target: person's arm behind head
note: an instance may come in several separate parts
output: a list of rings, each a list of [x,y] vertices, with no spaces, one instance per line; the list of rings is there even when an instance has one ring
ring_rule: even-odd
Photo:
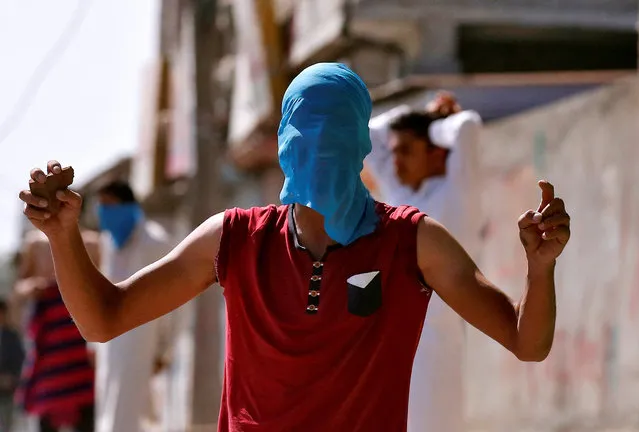
[[[479,153],[479,139],[481,128],[481,120],[478,114],[473,111],[462,111],[449,117],[435,121],[431,124],[429,132],[432,140],[445,141],[450,149],[446,163],[446,186],[447,196],[440,213],[441,221],[470,254],[473,259],[478,258],[480,236],[480,232],[484,219],[481,200],[484,178]]]
[[[392,154],[388,145],[390,123],[397,117],[410,111],[410,107],[406,105],[401,105],[373,118],[369,121],[369,131],[371,140],[372,150],[370,154],[365,158],[365,164],[377,181],[385,182],[387,176],[393,172],[392,168],[393,162]]]

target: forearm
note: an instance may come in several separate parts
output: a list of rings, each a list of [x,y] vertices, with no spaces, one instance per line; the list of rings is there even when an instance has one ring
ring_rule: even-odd
[[[518,322],[517,355],[521,360],[530,361],[543,361],[549,353],[553,343],[556,314],[556,302],[554,276],[555,263],[541,265],[529,264],[526,289],[518,306]]]
[[[104,277],[94,265],[85,247],[80,231],[77,227],[72,232],[50,237],[50,243],[58,285],[65,304],[82,334],[87,340],[96,341],[108,340],[110,332],[108,328],[120,293],[118,288]]]

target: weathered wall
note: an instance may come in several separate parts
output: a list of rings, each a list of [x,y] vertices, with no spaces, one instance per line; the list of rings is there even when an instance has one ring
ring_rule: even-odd
[[[558,317],[555,343],[550,357],[542,364],[522,364],[478,332],[471,330],[468,344],[467,369],[468,376],[467,415],[471,431],[639,431],[639,82],[639,78],[624,81],[578,97],[488,126],[482,136],[483,164],[486,169],[487,185],[483,197],[484,210],[491,220],[480,264],[486,275],[517,298],[524,287],[525,260],[517,235],[516,219],[522,212],[538,205],[540,193],[535,180],[546,177],[555,184],[557,194],[564,198],[572,218],[572,239],[559,262],[557,272]]]

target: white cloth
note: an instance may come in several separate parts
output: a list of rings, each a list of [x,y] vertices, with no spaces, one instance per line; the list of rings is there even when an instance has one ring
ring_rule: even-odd
[[[153,377],[154,361],[159,357],[169,357],[174,334],[172,315],[169,314],[126,333],[104,344],[92,344],[92,348],[96,350],[96,432],[139,432],[146,431],[151,423],[151,381]],[[122,282],[139,270],[163,257],[170,250],[172,245],[166,232],[156,222],[144,221],[139,223],[131,237],[121,250],[116,249],[110,236],[106,235],[103,248],[102,272],[114,283]]]
[[[383,200],[392,205],[410,205],[416,207],[444,225],[473,258],[477,258],[480,239],[481,222],[480,199],[481,177],[478,166],[477,147],[481,119],[475,111],[464,111],[433,123],[429,131],[431,143],[451,150],[447,162],[446,176],[426,179],[417,191],[401,184],[395,173],[392,154],[388,147],[389,124],[396,117],[410,110],[409,106],[401,106],[370,120],[370,125],[373,150],[364,162],[376,179]],[[464,430],[463,389],[464,324],[462,319],[437,296],[433,294],[414,363],[409,401],[408,432],[460,432]]]

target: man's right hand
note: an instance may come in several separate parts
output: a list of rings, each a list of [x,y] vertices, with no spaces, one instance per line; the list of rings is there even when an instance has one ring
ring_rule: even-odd
[[[72,229],[76,229],[81,209],[82,199],[80,195],[70,190],[60,190],[56,192],[56,199],[61,202],[60,211],[53,216],[48,210],[49,203],[45,200],[33,195],[28,189],[20,192],[19,197],[25,204],[24,213],[35,227],[40,230],[49,237],[65,233]],[[40,168],[33,168],[30,174],[31,179],[42,184],[46,181],[46,175]],[[56,174],[61,172],[61,166],[59,162],[55,161],[49,161],[47,165],[47,172],[50,174]]]

